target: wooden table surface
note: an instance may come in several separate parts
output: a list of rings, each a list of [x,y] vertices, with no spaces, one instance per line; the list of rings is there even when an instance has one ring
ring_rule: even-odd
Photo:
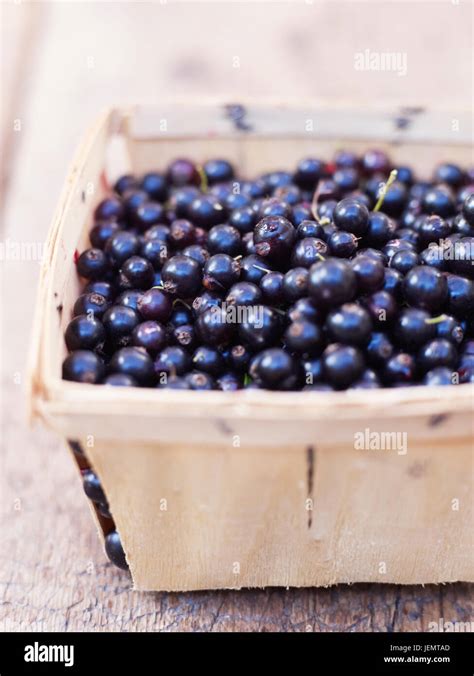
[[[362,83],[354,83],[353,54],[346,54],[351,66],[319,81],[312,73],[325,74],[325,54],[315,32],[335,21],[342,33],[354,30],[350,4],[342,13],[324,3],[272,4],[271,17],[261,4],[144,4],[99,3],[1,3],[2,46],[1,197],[1,242],[33,244],[31,259],[18,260],[3,247],[0,265],[1,321],[0,337],[2,392],[1,464],[0,630],[201,631],[387,631],[428,630],[430,621],[472,621],[472,584],[414,587],[359,585],[307,590],[254,590],[168,594],[131,592],[129,576],[110,565],[102,552],[73,463],[58,439],[38,426],[28,427],[25,410],[26,359],[39,264],[34,251],[40,251],[70,158],[83,130],[102,107],[113,102],[150,102],[163,95],[183,97],[204,94],[223,96],[287,96],[318,95],[323,81],[324,94],[334,96],[343,91],[354,97]],[[392,25],[389,5],[371,7],[371,19],[379,30],[373,33],[382,46],[388,39],[382,32]],[[469,95],[457,68],[446,74],[445,96]],[[377,76],[376,90],[387,97],[400,96],[400,80]],[[469,61],[469,21],[465,22],[467,32],[456,33],[458,58]],[[432,98],[435,89],[431,78],[416,88],[417,101]],[[435,59],[446,53],[437,41],[415,41],[412,50],[436,45]],[[196,34],[192,28],[205,14],[206,29]],[[416,4],[403,4],[407,12],[419,11]],[[256,39],[270,46],[265,50],[255,48]],[[403,85],[414,92],[410,76]]]

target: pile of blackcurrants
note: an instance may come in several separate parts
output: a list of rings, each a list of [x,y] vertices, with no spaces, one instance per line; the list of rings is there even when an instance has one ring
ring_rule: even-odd
[[[171,163],[165,173],[151,172],[139,178],[126,174],[115,183],[114,194],[98,204],[90,237],[91,247],[76,257],[77,273],[88,282],[77,301],[64,338],[70,353],[63,363],[63,379],[114,386],[133,386],[197,390],[235,390],[246,388],[325,391],[418,385],[448,385],[474,382],[474,168],[464,170],[450,163],[437,166],[431,181],[418,181],[408,167],[393,167],[385,153],[373,149],[360,157],[348,151],[338,152],[331,163],[305,158],[293,172],[275,171],[250,181],[237,178],[230,162],[214,159],[200,166],[182,158]]]

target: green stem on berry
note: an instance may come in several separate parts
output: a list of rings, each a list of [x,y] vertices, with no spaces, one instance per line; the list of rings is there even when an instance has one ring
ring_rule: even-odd
[[[272,271],[268,269],[266,269],[258,265],[254,264],[253,264],[252,268],[253,267],[262,271],[268,274],[269,273]]]
[[[425,323],[428,324],[437,324],[441,323],[447,319],[447,315],[445,314],[441,314],[441,315],[431,318],[429,318],[425,319]]]
[[[319,215],[318,217],[317,209],[318,201],[320,193],[320,181],[318,181],[318,183],[315,189],[312,200],[311,205],[311,213],[315,221],[319,224],[320,224]]]
[[[397,170],[393,169],[391,172],[387,181],[384,184],[383,182],[377,202],[373,210],[375,212],[379,211],[382,205],[389,187],[394,183],[397,177]]]
[[[317,252],[316,256],[319,260],[323,261],[327,260],[326,259],[322,254],[318,253]]]
[[[189,305],[183,300],[179,298],[178,298],[173,301],[173,306],[177,304],[177,303],[181,303],[184,306],[189,310],[191,310],[191,306]],[[158,287],[153,287],[156,288]]]
[[[208,183],[207,176],[202,166],[198,165],[196,167],[200,177],[200,188],[201,192],[206,193],[208,189]]]
[[[243,382],[244,386],[251,384],[253,382],[251,376],[248,374],[246,374],[245,373]]]

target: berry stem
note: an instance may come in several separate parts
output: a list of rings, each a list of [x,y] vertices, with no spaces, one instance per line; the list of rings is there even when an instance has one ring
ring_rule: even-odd
[[[315,221],[319,224],[320,224],[320,222],[319,217],[317,212],[317,208],[320,192],[320,181],[318,181],[318,183],[315,189],[312,200],[311,205],[311,213]]]
[[[391,172],[387,181],[382,184],[378,198],[377,202],[373,210],[373,212],[379,211],[382,205],[389,187],[394,183],[397,177],[397,170],[393,169]]]
[[[445,314],[441,314],[441,315],[431,318],[425,319],[425,323],[430,325],[437,324],[441,323],[447,319],[447,315]]]
[[[207,176],[202,166],[201,165],[197,165],[196,167],[200,177],[201,182],[200,184],[200,188],[201,192],[206,193],[208,190],[208,183]]]

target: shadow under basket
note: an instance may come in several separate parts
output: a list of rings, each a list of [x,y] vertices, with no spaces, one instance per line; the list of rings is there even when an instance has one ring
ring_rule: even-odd
[[[103,387],[62,381],[61,364],[66,354],[63,335],[80,288],[74,264],[74,252],[86,249],[94,207],[105,195],[111,182],[121,173],[163,169],[170,160],[184,155],[198,162],[217,156],[232,160],[243,177],[276,168],[290,169],[304,156],[330,157],[340,147],[361,151],[375,145],[388,151],[395,163],[411,164],[422,177],[440,161],[450,159],[466,166],[472,159],[468,141],[449,132],[452,113],[421,112],[402,128],[394,122],[398,112],[277,106],[167,105],[108,111],[100,117],[84,140],[73,163],[50,233],[41,275],[33,349],[30,399],[32,412],[65,439],[77,441],[99,477],[126,554],[135,590],[187,590],[277,586],[288,587],[323,586],[339,583],[374,582],[410,584],[473,581],[472,532],[473,386],[423,387],[330,393],[247,390],[236,392],[203,392]],[[396,450],[359,450],[356,438],[376,432],[405,440]],[[96,518],[101,536],[107,533],[107,520]]]

